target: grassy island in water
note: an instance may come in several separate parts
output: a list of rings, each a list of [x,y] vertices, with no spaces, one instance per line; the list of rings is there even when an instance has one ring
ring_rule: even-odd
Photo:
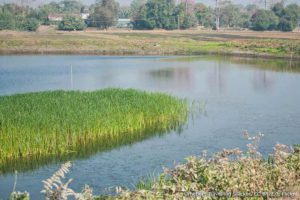
[[[108,147],[111,145],[122,144],[123,139],[128,141],[143,137],[143,134],[148,134],[150,129],[154,132],[161,132],[169,130],[183,123],[187,120],[188,107],[186,101],[166,94],[156,93],[150,93],[129,89],[105,89],[92,92],[68,91],[54,91],[34,93],[20,94],[0,97],[0,169],[9,162],[23,160],[40,159],[57,156],[62,156],[81,151],[90,146],[97,146],[102,145]]]

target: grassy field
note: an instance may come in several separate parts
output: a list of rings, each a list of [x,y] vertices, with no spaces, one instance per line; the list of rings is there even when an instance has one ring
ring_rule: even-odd
[[[22,160],[37,162],[41,159],[58,156],[58,157],[79,152],[86,151],[93,147],[101,146],[106,147],[123,143],[123,141],[136,140],[137,136],[149,134],[149,129],[153,129],[152,134],[163,131],[173,130],[187,120],[188,107],[186,101],[167,95],[159,93],[148,93],[131,89],[126,90],[118,89],[106,89],[94,92],[64,91],[59,91],[21,94],[9,96],[0,96],[0,171],[5,170],[5,166],[13,161],[21,163]]]
[[[217,54],[240,55],[253,56],[276,57],[300,58],[300,32],[283,33],[281,32],[264,32],[242,31],[198,31],[194,30],[184,31],[122,31],[113,30],[107,31],[101,31],[89,29],[85,31],[69,32],[56,31],[52,29],[35,33],[6,31],[0,31],[0,54],[27,53],[38,53],[67,54],[88,54],[111,55],[184,55]]]

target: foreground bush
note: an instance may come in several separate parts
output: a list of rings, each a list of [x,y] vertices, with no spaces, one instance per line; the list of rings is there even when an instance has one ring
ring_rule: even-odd
[[[232,198],[247,199],[251,198],[255,199],[278,198],[286,197],[287,198],[296,198],[297,192],[299,192],[300,180],[300,149],[298,145],[293,148],[279,144],[274,147],[274,153],[266,161],[258,151],[258,144],[262,134],[252,138],[246,133],[247,139],[254,141],[248,147],[248,151],[243,153],[240,149],[224,150],[216,154],[212,158],[207,158],[205,154],[197,158],[193,156],[188,158],[186,163],[175,167],[175,169],[165,169],[159,180],[153,183],[151,189],[146,189],[133,192],[127,191],[123,192],[117,199],[193,199],[219,199],[217,198],[225,199]]]
[[[58,26],[58,29],[61,30],[71,31],[80,30],[84,30],[86,28],[86,24],[85,24],[84,20],[78,17],[71,16],[67,16],[62,19],[64,20],[60,22]]]

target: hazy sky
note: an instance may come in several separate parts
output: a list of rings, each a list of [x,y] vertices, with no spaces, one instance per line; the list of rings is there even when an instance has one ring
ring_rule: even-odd
[[[231,1],[237,4],[250,4],[262,2],[264,0],[233,0]],[[24,0],[25,2],[28,1],[32,1],[36,2],[33,4],[37,5],[37,4],[39,5],[43,3],[47,3],[53,1],[54,0],[50,0]],[[131,1],[132,0],[117,0],[119,1],[121,5],[129,5]],[[210,5],[215,1],[213,0],[195,0],[198,2],[202,2],[206,4],[210,4]],[[90,4],[96,1],[94,0],[80,0],[85,4]],[[6,3],[10,2],[14,2],[19,1],[19,2],[22,0],[0,0],[0,3],[6,2]],[[300,0],[287,0],[288,3],[296,3],[300,4]],[[267,1],[271,2],[274,0],[269,0]],[[60,0],[55,0],[54,1],[58,1]]]

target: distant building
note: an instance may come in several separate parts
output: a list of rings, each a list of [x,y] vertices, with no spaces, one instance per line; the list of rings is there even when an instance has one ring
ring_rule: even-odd
[[[69,16],[71,16],[84,19],[83,17],[85,17],[85,15],[83,16],[80,14],[49,14],[48,16],[48,20],[51,22],[60,22],[62,21],[64,17]]]
[[[80,15],[83,20],[87,20],[88,19],[90,15],[89,10],[89,9],[85,7],[81,9],[81,14]]]
[[[90,14],[88,13],[81,13],[80,15],[83,20],[87,20],[89,18]]]
[[[132,27],[131,19],[118,19],[118,21],[116,25],[116,28],[118,28],[131,29]]]
[[[48,20],[54,22],[58,22],[62,21],[64,16],[66,15],[63,14],[49,14],[48,16]]]

